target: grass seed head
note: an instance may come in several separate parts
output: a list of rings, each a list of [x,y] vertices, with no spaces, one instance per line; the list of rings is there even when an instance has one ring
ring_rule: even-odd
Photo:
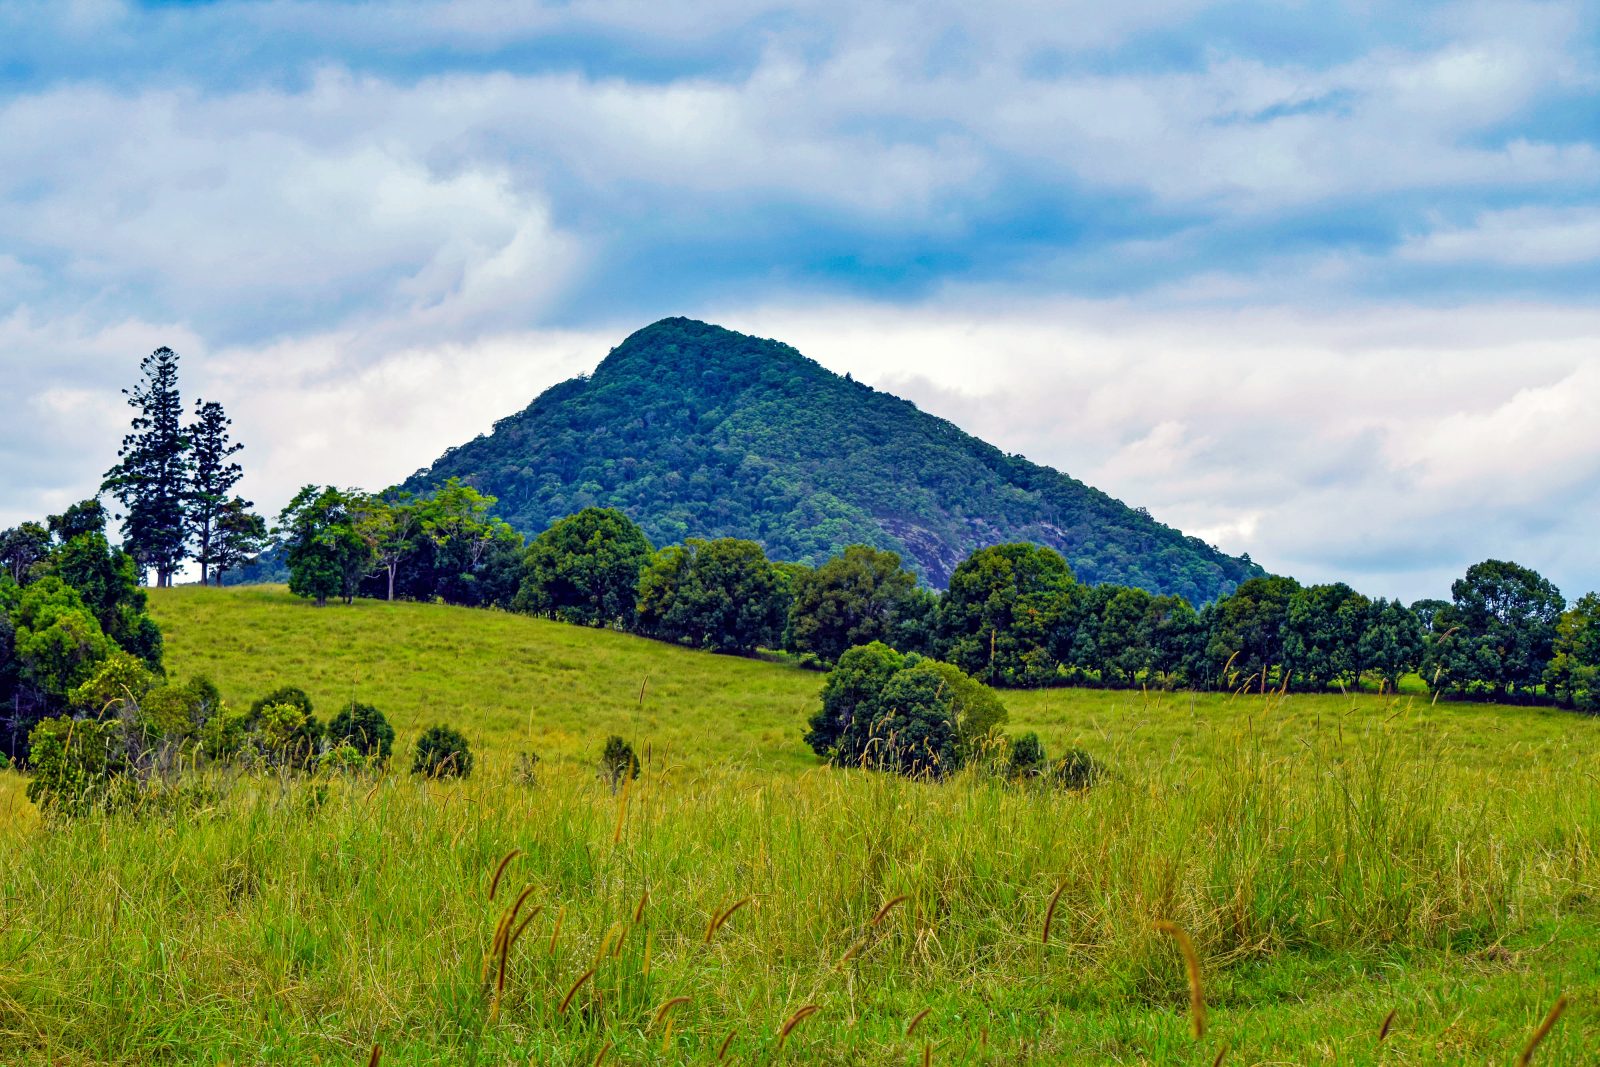
[[[1177,943],[1185,961],[1190,997],[1190,1013],[1195,1039],[1203,1038],[1206,1027],[1206,1014],[1199,958],[1189,934],[1176,924],[1162,919],[1155,924],[1156,929],[1171,935]]]
[[[521,849],[513,849],[504,856],[496,868],[492,876],[488,896],[489,900],[494,900],[501,877],[511,861],[521,853]]]
[[[1568,1005],[1568,998],[1564,995],[1560,995],[1537,1029],[1532,1034],[1517,1060],[1518,1067],[1527,1067],[1532,1061],[1535,1051],[1546,1038],[1558,1021]]]
[[[821,1010],[820,1004],[806,1004],[794,1012],[784,1023],[780,1029],[778,1047],[781,1051],[794,1029],[807,1018]]]

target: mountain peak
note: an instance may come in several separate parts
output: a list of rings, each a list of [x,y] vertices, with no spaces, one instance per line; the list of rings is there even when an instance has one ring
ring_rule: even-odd
[[[896,550],[932,584],[942,586],[957,563],[976,548],[1015,539],[1046,544],[1061,551],[1082,581],[1115,581],[1206,602],[1261,571],[1248,561],[1230,557],[1050,468],[1002,452],[902,399],[852,383],[779,341],[753,337],[694,319],[672,316],[635,331],[607,355],[593,375],[553,386],[519,413],[496,423],[493,433],[451,450],[406,485],[419,491],[453,476],[499,498],[498,512],[527,535],[537,534],[556,518],[593,505],[618,507],[639,523],[657,546],[691,537],[738,536],[760,541],[772,557],[816,564],[852,542]]]

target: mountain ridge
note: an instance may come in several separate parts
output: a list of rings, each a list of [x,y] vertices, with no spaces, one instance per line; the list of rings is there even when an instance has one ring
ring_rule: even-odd
[[[943,587],[955,565],[977,548],[1009,540],[1033,541],[1058,549],[1084,582],[1115,581],[1206,602],[1263,571],[1247,559],[1229,556],[1061,472],[1009,454],[901,398],[832,372],[783,343],[676,316],[645,326],[611,350],[592,373],[553,385],[521,411],[495,422],[492,432],[450,449],[403,484],[419,492],[454,476],[498,498],[497,513],[530,537],[555,519],[588,506],[616,506],[631,516],[658,546],[691,537],[741,536],[761,542],[773,557],[815,563],[856,541],[897,551],[933,585]]]

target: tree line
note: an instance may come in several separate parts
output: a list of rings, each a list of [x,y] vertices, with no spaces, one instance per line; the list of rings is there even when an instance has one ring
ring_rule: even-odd
[[[1461,697],[1523,701],[1548,699],[1600,711],[1600,599],[1591,593],[1569,607],[1550,581],[1518,564],[1492,560],[1472,566],[1452,587],[1450,599],[1410,603],[1365,596],[1344,583],[1305,585],[1280,575],[1249,579],[1230,594],[1197,609],[1184,598],[1113,584],[1081,584],[1058,552],[1032,543],[1010,543],[979,549],[957,565],[943,594],[924,587],[894,552],[856,544],[816,567],[770,560],[754,540],[693,538],[656,550],[638,525],[616,509],[588,508],[558,521],[528,543],[490,514],[495,500],[451,479],[429,498],[306,487],[279,519],[294,591],[324,603],[330,596],[387,596],[494,607],[585,625],[609,627],[688,646],[744,655],[771,648],[829,667],[851,648],[872,643],[953,664],[980,682],[1000,687],[1089,686],[1312,691],[1367,685],[1396,691],[1404,677],[1419,673],[1431,689]]]

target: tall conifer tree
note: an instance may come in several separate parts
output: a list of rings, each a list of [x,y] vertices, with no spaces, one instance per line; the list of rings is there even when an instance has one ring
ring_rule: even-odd
[[[242,444],[231,441],[228,428],[233,424],[220,403],[200,400],[196,402],[195,419],[188,429],[191,452],[187,506],[187,529],[193,545],[194,557],[200,564],[202,584],[208,584],[211,571],[220,561],[219,522],[232,490],[242,475],[242,467],[229,459],[243,448]]]
[[[122,515],[124,546],[144,570],[155,569],[159,586],[168,586],[185,557],[187,540],[186,503],[188,492],[188,443],[181,423],[182,407],[178,387],[178,355],[164,346],[141,360],[142,382],[124,393],[137,413],[119,451],[120,462],[109,471],[101,488],[119,501],[127,511]]]

